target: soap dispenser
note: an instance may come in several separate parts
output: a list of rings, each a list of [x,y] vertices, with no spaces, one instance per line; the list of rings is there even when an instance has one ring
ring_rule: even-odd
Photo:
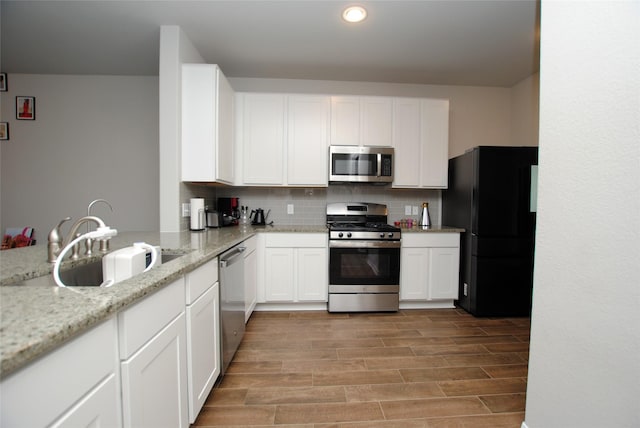
[[[427,202],[423,202],[422,207],[422,211],[420,217],[419,226],[424,227],[422,228],[427,228],[431,226],[431,222],[428,208],[428,204]]]

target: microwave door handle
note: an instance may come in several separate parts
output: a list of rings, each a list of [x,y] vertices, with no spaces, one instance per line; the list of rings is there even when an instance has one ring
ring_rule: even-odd
[[[381,169],[382,159],[382,155],[381,153],[377,153],[377,167],[376,176],[379,177],[381,176]]]

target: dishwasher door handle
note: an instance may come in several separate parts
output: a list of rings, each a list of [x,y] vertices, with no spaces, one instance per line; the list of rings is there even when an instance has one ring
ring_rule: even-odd
[[[239,256],[246,250],[246,247],[238,247],[222,255],[219,263],[221,268],[225,268],[231,265],[237,261]]]

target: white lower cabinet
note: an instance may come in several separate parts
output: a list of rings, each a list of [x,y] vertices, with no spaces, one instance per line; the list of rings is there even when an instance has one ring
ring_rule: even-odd
[[[24,368],[2,380],[0,384],[0,427],[23,427],[27,428],[51,426],[56,427],[121,427],[121,406],[117,349],[117,332],[115,317],[106,321]]]
[[[61,418],[50,426],[53,428],[106,427],[118,427],[122,426],[120,418],[120,411],[115,411],[114,402],[114,398],[119,395],[119,382],[116,375],[112,374],[89,393]]]
[[[186,299],[188,391],[189,395],[189,422],[193,424],[221,371],[219,326],[220,318],[218,271],[218,257],[214,259],[185,275]]]
[[[328,246],[326,233],[290,233],[265,234],[264,241],[264,277],[263,292],[259,302],[326,302],[328,293]]]
[[[400,295],[401,307],[403,302],[435,302],[440,301],[447,305],[452,305],[454,300],[458,298],[458,292],[460,237],[459,233],[404,233],[402,238],[400,284]]]
[[[185,292],[183,277],[128,309],[118,314],[122,385],[123,415],[124,427],[188,427],[187,359],[186,353]]]
[[[219,300],[218,264],[215,258],[66,344],[4,379],[0,384],[0,427],[39,427],[188,427],[196,418],[220,373]],[[35,402],[39,411],[32,411]]]

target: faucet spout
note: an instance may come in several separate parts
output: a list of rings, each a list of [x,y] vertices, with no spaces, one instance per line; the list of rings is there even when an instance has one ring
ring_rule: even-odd
[[[64,222],[70,220],[70,216],[64,219],[49,233],[48,240],[48,261],[54,263],[63,248],[75,238],[75,236],[82,224],[90,222],[94,222],[99,227],[106,227],[104,221],[98,217],[94,216],[85,216],[78,219],[71,227],[69,232],[65,238],[61,240],[60,227]]]
[[[80,227],[83,223],[94,222],[99,227],[104,227],[106,226],[103,220],[96,216],[91,216],[87,215],[78,219],[72,226],[67,236],[63,242],[63,247],[74,239],[77,232]]]

